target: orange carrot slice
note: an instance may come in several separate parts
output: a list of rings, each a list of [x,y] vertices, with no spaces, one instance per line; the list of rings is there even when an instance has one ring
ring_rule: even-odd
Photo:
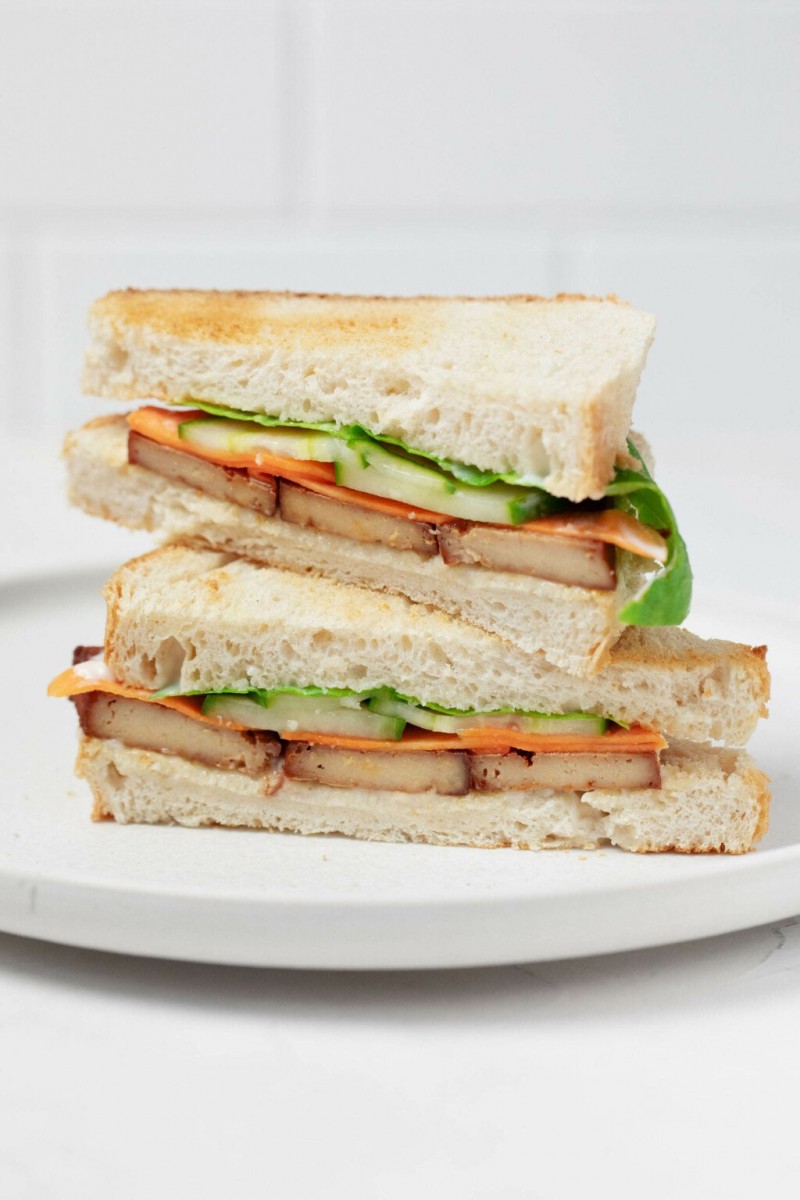
[[[663,562],[667,556],[667,542],[657,531],[645,525],[629,514],[615,509],[603,509],[594,512],[554,514],[522,524],[519,528],[545,534],[555,534],[568,537],[586,538],[611,544],[641,557]]]
[[[180,712],[184,715],[213,726],[220,726],[239,731],[248,731],[250,727],[231,720],[222,720],[217,717],[205,714],[201,711],[202,697],[166,697],[156,698],[148,691],[113,680],[102,680],[87,678],[81,675],[73,668],[68,668],[54,679],[47,688],[48,697],[63,698],[95,691],[154,704]]]

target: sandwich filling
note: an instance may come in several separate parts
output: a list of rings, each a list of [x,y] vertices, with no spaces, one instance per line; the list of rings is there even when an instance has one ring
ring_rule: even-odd
[[[102,663],[102,650],[78,647],[74,666],[52,681],[48,694],[74,699],[85,736],[117,739],[129,746],[179,756],[263,779],[267,790],[276,791],[284,777],[334,787],[463,795],[470,791],[631,789],[660,787],[660,752],[667,744],[658,733],[589,713],[547,714],[501,710],[488,713],[464,712],[420,704],[385,687],[361,694],[345,689],[288,687],[242,693],[178,694],[176,688],[150,692],[115,681]]]
[[[533,479],[493,473],[421,454],[387,437],[377,438],[359,426],[305,425],[200,403],[194,411],[172,412],[148,406],[129,414],[129,462],[265,515],[327,533],[441,558],[446,565],[461,564],[523,574],[577,587],[610,591],[616,587],[616,553],[628,553],[653,563],[643,590],[618,614],[622,623],[647,625],[680,624],[689,610],[692,571],[669,503],[648,473],[636,447],[629,441],[630,463],[618,466],[603,501],[574,504],[549,494]]]

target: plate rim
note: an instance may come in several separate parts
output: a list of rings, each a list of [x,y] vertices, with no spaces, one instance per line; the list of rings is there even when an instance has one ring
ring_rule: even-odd
[[[678,879],[667,875],[600,879],[589,889],[530,891],[519,879],[496,895],[440,892],[397,897],[368,895],[333,896],[265,894],[251,888],[232,892],[218,881],[211,884],[95,878],[63,868],[38,875],[9,861],[0,865],[0,929],[9,933],[98,950],[213,963],[317,969],[429,969],[501,964],[615,952],[700,938],[791,916],[800,910],[800,873],[792,875],[800,855],[799,840],[739,856],[669,855],[694,865]],[[505,950],[487,943],[438,955],[439,962],[415,947],[369,956],[367,940],[331,961],[328,953],[272,952],[262,936],[239,936],[239,951],[201,946],[202,937],[188,953],[142,937],[118,936],[103,918],[103,910],[145,912],[155,901],[178,912],[177,925],[193,910],[200,913],[216,908],[230,926],[260,915],[267,925],[291,912],[306,922],[337,916],[354,926],[389,915],[395,922],[404,916],[415,925],[434,918],[445,925],[457,916],[498,922],[513,908],[531,918],[529,951]],[[590,947],[570,940],[556,949],[537,946],[537,914],[557,906],[581,908],[599,901],[603,908],[604,937]],[[640,923],[614,925],[612,910],[644,896],[648,906],[709,889],[713,897],[703,918],[679,929],[680,920],[672,920],[669,932],[656,933]],[[31,588],[39,591],[57,580],[74,589],[95,587],[107,572],[99,561],[23,571],[0,578],[0,600]],[[800,614],[791,602],[779,597],[758,597],[757,610],[741,592],[711,587],[702,589],[704,603],[721,603],[736,616],[752,609],[781,626],[790,640],[800,635]],[[752,919],[737,911],[754,892],[753,881],[773,881],[763,892],[773,893],[777,879],[783,880],[781,894],[759,895]],[[59,924],[58,904],[75,913],[83,907],[88,915],[81,926],[66,932]],[[725,895],[734,901],[727,915],[719,909]],[[599,853],[629,856],[624,851],[604,846]],[[451,853],[451,847],[424,847],[433,854]],[[318,849],[331,840],[323,836],[311,839]],[[207,831],[185,829],[184,836],[203,836]],[[597,851],[572,850],[561,853],[594,855]],[[226,937],[224,929],[216,934],[217,943]],[[640,855],[640,861],[665,857]]]

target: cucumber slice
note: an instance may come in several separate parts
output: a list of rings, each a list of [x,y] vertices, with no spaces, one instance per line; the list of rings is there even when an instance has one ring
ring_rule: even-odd
[[[438,733],[458,733],[464,730],[493,728],[513,730],[519,732],[548,735],[598,736],[606,731],[608,723],[606,719],[592,714],[575,713],[562,715],[528,714],[514,712],[453,715],[440,713],[384,696],[375,696],[367,705],[371,712],[401,719],[409,724]]]
[[[607,732],[609,721],[605,718],[592,714],[573,713],[569,714],[547,714],[525,715],[521,717],[520,731],[546,735],[570,735],[592,737],[601,735]]]
[[[355,441],[341,446],[335,462],[336,483],[351,489],[404,502],[411,505],[467,520],[493,524],[516,525],[553,510],[557,503],[546,493],[538,489],[517,487],[502,483],[479,487],[460,482],[453,477],[402,455],[393,453],[372,442]]]
[[[359,707],[352,707],[352,697],[343,698],[351,702],[350,707],[337,697],[323,696],[308,696],[281,693],[266,697],[264,703],[246,696],[229,694],[205,696],[203,712],[222,719],[233,720],[254,729],[270,730],[278,733],[305,732],[377,739],[400,740],[405,722],[397,716],[373,713]]]
[[[178,428],[180,438],[186,442],[223,453],[252,454],[263,452],[306,461],[333,462],[344,443],[341,438],[326,433],[296,428],[268,428],[254,422],[234,421],[224,418],[198,418],[181,423]]]
[[[295,427],[267,427],[256,422],[210,417],[184,421],[178,426],[179,437],[189,443],[222,453],[252,455],[256,463],[259,451],[299,460],[335,463],[336,483],[348,488],[471,521],[494,524],[515,525],[553,511],[563,505],[541,489],[515,486],[500,482],[478,487],[462,482],[444,471],[367,439],[346,440],[343,436]]]

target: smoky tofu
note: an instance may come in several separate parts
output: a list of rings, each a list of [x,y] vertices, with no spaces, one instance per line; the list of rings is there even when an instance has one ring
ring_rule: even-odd
[[[495,570],[527,575],[567,585],[603,590],[613,590],[616,585],[614,548],[602,542],[591,539],[541,533],[534,530],[455,521],[438,527],[438,540],[442,557],[447,564],[479,565]]]
[[[650,752],[625,754],[617,753],[527,753],[511,751],[500,755],[473,754],[470,758],[471,787],[476,790],[494,792],[543,789],[586,791],[601,789],[619,789],[658,788],[661,782],[658,753]]]
[[[282,779],[280,760],[281,746],[278,737],[269,733],[218,728],[163,706],[99,692],[92,692],[74,696],[82,729],[88,737],[116,739],[131,747],[179,756],[216,768],[237,771],[252,777],[265,778],[267,793],[276,790]]]
[[[277,506],[277,489],[275,480],[268,476],[252,478],[247,471],[224,467],[176,449],[162,445],[132,430],[128,439],[128,454],[129,462],[199,490],[213,497],[246,508],[251,508],[265,516],[274,516]]]
[[[298,742],[286,744],[284,763],[286,777],[332,787],[415,793],[433,792],[450,795],[464,795],[470,788],[467,753],[458,751],[405,752],[377,751],[359,751]]]
[[[292,482],[281,480],[279,487],[279,504],[281,517],[287,522],[363,542],[382,544],[396,550],[410,550],[425,557],[433,557],[439,552],[434,525],[376,511],[369,508],[318,494]]]

